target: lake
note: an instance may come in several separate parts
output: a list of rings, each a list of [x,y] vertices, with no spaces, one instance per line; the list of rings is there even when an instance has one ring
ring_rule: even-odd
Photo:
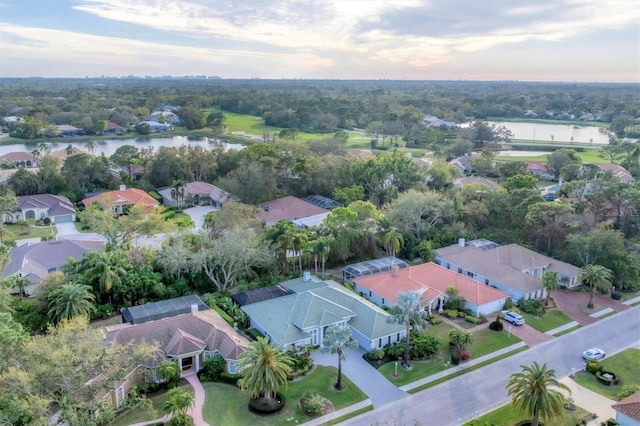
[[[208,149],[222,147],[225,151],[234,149],[239,151],[246,147],[243,145],[223,142],[218,140],[190,140],[186,137],[182,136],[173,136],[175,137],[163,138],[136,139],[100,140],[95,150],[96,155],[104,154],[106,156],[110,156],[116,151],[118,147],[125,145],[132,145],[139,149],[153,147],[157,150],[161,146],[178,148],[183,145],[194,146],[199,146]],[[0,146],[0,155],[4,155],[11,152],[31,152],[38,148],[38,143],[33,144],[24,144],[4,145]],[[57,151],[65,148],[69,145],[86,151],[86,142],[67,142],[61,137],[58,142],[52,143],[52,151]]]
[[[536,142],[539,141],[595,144],[603,145],[609,143],[609,138],[614,135],[607,130],[599,127],[593,126],[568,125],[560,124],[548,124],[513,122],[487,122],[494,125],[503,126],[513,133],[513,139]]]

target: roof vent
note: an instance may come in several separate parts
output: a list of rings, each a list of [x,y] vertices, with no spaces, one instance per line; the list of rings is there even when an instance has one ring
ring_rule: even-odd
[[[122,190],[126,190],[126,185],[122,184],[120,185],[119,186],[119,190],[124,191]]]
[[[264,210],[268,212],[272,210],[272,206],[270,205],[266,205],[264,209]]]
[[[198,308],[198,304],[191,304],[191,313],[193,314],[197,313],[199,309]]]

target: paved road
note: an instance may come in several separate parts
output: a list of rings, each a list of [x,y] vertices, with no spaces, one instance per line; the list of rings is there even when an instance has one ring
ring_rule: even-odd
[[[505,385],[510,374],[520,370],[520,365],[528,365],[535,361],[555,369],[558,377],[564,377],[570,374],[572,368],[581,369],[583,365],[580,355],[583,350],[596,345],[611,354],[632,346],[637,346],[640,341],[640,307],[636,307],[610,317],[600,320],[561,337],[541,344],[533,348],[431,388],[379,408],[352,419],[342,424],[355,425],[442,425],[457,425],[505,404],[508,400]]]

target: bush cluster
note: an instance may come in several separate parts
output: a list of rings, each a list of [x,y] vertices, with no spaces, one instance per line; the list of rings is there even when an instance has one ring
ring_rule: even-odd
[[[602,365],[599,361],[593,360],[588,360],[586,363],[586,371],[594,375],[599,372],[602,371],[603,367]]]
[[[616,292],[612,292],[611,297],[612,299],[617,300],[621,300],[623,295],[622,294],[621,292],[615,291]]]
[[[541,300],[533,299],[524,300],[526,299],[520,299],[518,303],[518,308],[523,312],[533,315],[544,315],[545,309],[544,303]]]
[[[504,327],[503,322],[498,319],[496,319],[489,324],[489,329],[495,331],[503,331]]]
[[[636,384],[631,384],[627,385],[624,385],[619,392],[616,397],[618,401],[623,399],[631,395],[640,390],[640,385]]]
[[[325,408],[326,404],[326,400],[321,396],[315,392],[311,391],[306,391],[300,401],[301,408],[305,414],[312,416],[316,416],[321,414]]]
[[[292,380],[297,377],[305,375],[313,366],[313,361],[310,356],[309,352],[303,352],[299,351],[294,348],[290,348],[285,352],[293,361],[291,372],[287,377],[288,380]]]
[[[238,327],[243,329],[248,327],[249,323],[246,313],[237,305],[233,301],[230,296],[220,293],[207,293],[202,296],[202,300],[213,309],[219,312],[223,318],[233,326],[235,322],[238,326]]]
[[[253,340],[257,340],[258,337],[264,337],[262,333],[260,333],[257,329],[253,328],[250,328],[246,330],[246,334],[250,336]]]
[[[444,311],[444,315],[448,317],[453,319],[458,318],[459,312],[458,310],[448,309]]]
[[[382,361],[385,357],[385,350],[381,349],[374,349],[364,354],[364,356],[367,360],[372,361]]]
[[[213,357],[210,357],[205,360],[203,364],[203,368],[201,372],[201,377],[207,380],[215,380],[219,378],[220,374],[224,372],[225,370],[226,361],[224,359],[220,354],[216,353]]]
[[[482,322],[482,318],[476,317],[472,315],[465,314],[465,321],[469,322],[476,325],[481,323]]]
[[[226,372],[221,372],[218,379],[222,382],[238,386],[238,381],[242,378],[242,374],[234,374]]]
[[[435,315],[432,315],[429,319],[430,324],[435,325],[440,324],[442,321],[443,320],[439,317]]]

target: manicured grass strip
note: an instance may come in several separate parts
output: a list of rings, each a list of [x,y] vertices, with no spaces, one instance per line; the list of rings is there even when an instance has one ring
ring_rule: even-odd
[[[618,386],[606,386],[598,381],[595,376],[587,372],[581,372],[576,375],[575,381],[582,386],[611,399],[615,399],[622,386],[626,385],[635,384],[640,385],[640,349],[630,348],[615,355],[608,357],[601,361],[604,370],[613,372],[621,382]]]
[[[437,385],[467,373],[483,367],[492,363],[508,357],[520,352],[522,352],[528,349],[527,345],[522,347],[514,350],[496,357],[482,362],[460,371],[456,372],[433,381],[421,386],[415,388],[408,391],[408,393],[413,394]]]
[[[335,410],[341,409],[367,399],[365,394],[347,378],[343,376],[343,381],[346,385],[346,390],[339,392],[332,388],[337,378],[337,371],[335,367],[317,366],[307,377],[289,383],[286,389],[281,389],[288,402],[281,413],[268,416],[261,416],[251,413],[248,409],[249,395],[242,393],[236,386],[214,382],[204,382],[203,386],[206,393],[203,415],[206,422],[210,424],[233,425],[276,425],[299,424],[310,420],[302,411],[297,402],[307,390],[312,390],[328,399],[333,403]]]
[[[507,426],[514,426],[520,421],[528,419],[526,415],[522,414],[517,410],[515,410],[508,405],[506,405],[482,416],[478,419],[465,423],[464,426],[498,425]],[[575,426],[590,413],[577,406],[575,411],[563,410],[563,418],[557,418],[553,420],[543,420],[543,423],[548,426]]]
[[[426,361],[416,361],[412,362],[412,370],[406,370],[398,367],[399,376],[394,378],[395,366],[395,362],[389,362],[381,366],[378,370],[383,375],[396,386],[400,387],[432,375],[445,370],[450,367],[447,363],[449,359],[448,345],[449,339],[448,334],[454,328],[446,323],[442,323],[435,326],[428,327],[427,334],[434,336],[440,341],[440,350],[434,357]],[[470,346],[472,356],[475,358],[489,354],[522,341],[513,334],[509,335],[506,331],[500,332],[496,332],[488,329],[484,329],[472,333],[473,342]]]
[[[16,224],[5,224],[2,237],[4,242],[9,243],[21,239],[36,238],[40,238],[44,236],[51,237],[55,236],[57,233],[57,229],[55,225],[47,226],[29,226],[28,228],[22,229]]]
[[[581,325],[576,325],[576,326],[562,331],[555,334],[554,335],[555,337],[559,337],[563,335],[567,334],[578,329],[582,327]]]
[[[343,422],[349,419],[357,416],[366,412],[374,410],[373,404],[368,406],[354,411],[350,413],[340,417],[324,423],[324,426],[329,426],[338,424]]]
[[[520,313],[525,319],[527,324],[541,332],[546,332],[562,326],[571,322],[573,320],[558,310],[550,310],[545,315],[538,317],[537,316],[524,313]]]
[[[151,410],[138,410],[134,409],[126,411],[115,418],[111,426],[127,426],[135,423],[147,421],[162,417],[167,414],[164,410],[164,405],[167,399],[167,394],[166,392],[150,399],[155,412]],[[189,384],[182,386],[179,388],[193,392],[193,388]]]

